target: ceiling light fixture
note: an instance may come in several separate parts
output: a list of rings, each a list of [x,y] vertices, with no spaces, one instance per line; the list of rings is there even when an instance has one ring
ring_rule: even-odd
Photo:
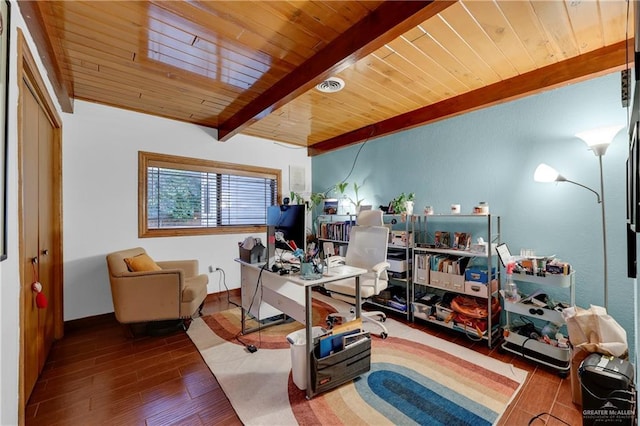
[[[343,89],[345,85],[344,81],[342,79],[335,77],[330,77],[317,85],[316,88],[319,91],[325,93],[334,93],[339,91]]]

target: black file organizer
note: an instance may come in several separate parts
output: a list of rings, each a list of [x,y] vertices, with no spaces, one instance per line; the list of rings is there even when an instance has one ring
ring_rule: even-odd
[[[311,361],[311,378],[314,393],[319,393],[327,391],[351,380],[370,370],[371,348],[371,341],[370,337],[366,341],[357,344],[330,355],[323,358],[318,358],[319,354],[319,345],[315,345]]]

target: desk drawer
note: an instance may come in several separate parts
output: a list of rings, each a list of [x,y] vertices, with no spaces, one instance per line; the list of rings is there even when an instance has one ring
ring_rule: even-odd
[[[273,307],[293,318],[302,324],[306,324],[305,305],[305,287],[290,282],[279,280],[269,280],[263,277],[262,290],[262,301],[267,303]]]

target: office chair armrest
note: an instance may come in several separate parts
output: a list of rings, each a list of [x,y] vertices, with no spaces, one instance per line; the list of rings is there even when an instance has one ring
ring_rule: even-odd
[[[390,267],[390,263],[388,262],[380,262],[372,267],[372,271],[376,273],[379,277],[381,273],[385,271]]]
[[[344,265],[346,261],[345,257],[341,256],[330,256],[327,260],[329,268],[337,266]]]

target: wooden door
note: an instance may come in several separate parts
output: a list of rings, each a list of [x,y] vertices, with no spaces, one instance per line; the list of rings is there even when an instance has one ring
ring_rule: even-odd
[[[36,293],[32,288],[32,284],[37,281],[41,283],[44,296],[49,300],[54,294],[54,277],[51,250],[54,237],[53,232],[52,166],[53,150],[52,135],[53,131],[52,126],[31,90],[26,90],[23,99],[23,117],[29,117],[24,123],[22,145],[23,151],[23,180],[22,193],[23,205],[24,243],[22,281],[24,321],[24,368],[25,375],[24,390],[28,398],[43,367],[54,339],[54,324],[53,305],[42,309],[36,306]]]
[[[18,158],[19,252],[13,255],[19,256],[21,293],[20,310],[19,411],[19,424],[25,424],[25,408],[54,341],[63,337],[63,302],[62,203],[62,147],[61,121],[21,31],[18,30],[17,52],[18,66]],[[48,302],[46,308],[40,310],[36,305],[36,293],[32,289],[32,283],[37,280],[42,284],[42,291]]]
[[[39,210],[38,212],[39,182],[38,166],[39,158],[38,143],[39,125],[30,124],[39,122],[39,105],[30,90],[23,95],[22,112],[24,118],[29,117],[29,124],[23,119],[22,160],[22,205],[23,235],[22,280],[21,285],[23,309],[23,342],[24,390],[27,400],[33,389],[43,365],[41,361],[44,354],[44,337],[41,331],[38,308],[35,303],[35,294],[31,287],[39,268],[35,262],[38,260]]]
[[[43,109],[39,108],[38,125],[39,129],[38,138],[38,176],[39,180],[38,217],[39,221],[38,230],[38,278],[42,286],[42,291],[49,300],[58,297],[55,290],[56,280],[54,269],[55,233],[55,203],[53,186],[55,181],[53,162],[56,157],[54,150],[53,127]],[[39,310],[39,317],[38,322],[43,341],[43,352],[39,355],[44,355],[39,361],[39,366],[43,366],[54,340],[54,316],[55,306],[52,305],[43,310]]]

